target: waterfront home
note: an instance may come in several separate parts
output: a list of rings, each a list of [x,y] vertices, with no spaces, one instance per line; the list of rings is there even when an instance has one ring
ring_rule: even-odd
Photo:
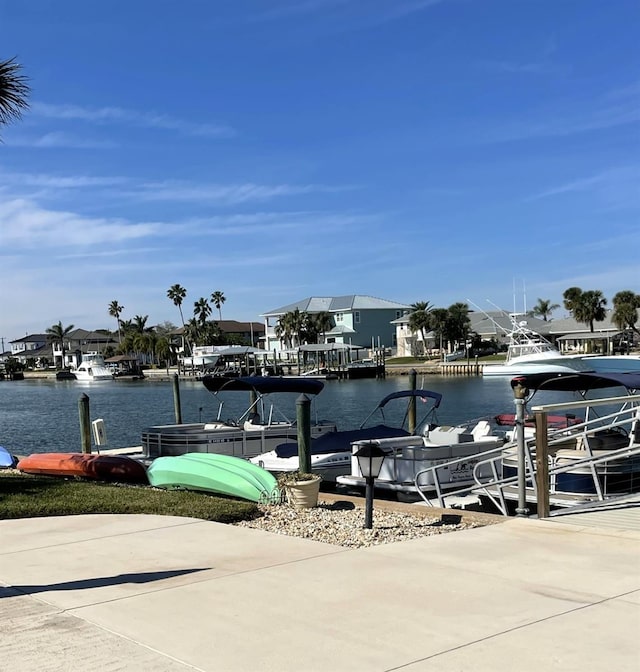
[[[396,332],[393,322],[411,308],[406,304],[364,295],[348,295],[338,297],[310,297],[282,307],[267,311],[262,315],[265,319],[265,349],[271,352],[275,350],[280,351],[288,349],[281,336],[276,334],[276,327],[280,319],[285,315],[296,311],[312,315],[322,313],[329,313],[333,326],[319,337],[322,342],[329,344],[344,344],[375,348],[396,348]],[[293,345],[302,345],[297,342]]]

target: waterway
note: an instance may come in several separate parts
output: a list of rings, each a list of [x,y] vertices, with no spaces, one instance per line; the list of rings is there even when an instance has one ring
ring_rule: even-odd
[[[140,446],[142,430],[148,426],[175,423],[172,381],[158,381],[148,378],[140,381],[119,380],[90,383],[44,379],[0,382],[0,444],[17,456],[38,452],[76,451],[81,449],[79,422],[79,398],[85,393],[89,398],[91,420],[102,418],[105,423],[108,448]],[[508,379],[473,377],[450,377],[430,375],[418,378],[418,386],[444,395],[436,418],[441,424],[454,425],[465,420],[514,411],[513,395]],[[396,376],[381,380],[325,381],[325,388],[313,401],[311,418],[334,421],[340,429],[354,429],[363,422],[384,396],[392,392],[409,388],[409,379],[405,376]],[[183,423],[214,420],[219,410],[211,394],[200,381],[180,381],[180,394]],[[238,417],[248,405],[248,394],[235,392],[225,395],[221,419]],[[295,419],[295,395],[277,395],[276,404],[290,419]],[[399,423],[404,409],[391,405],[385,419],[390,423]]]

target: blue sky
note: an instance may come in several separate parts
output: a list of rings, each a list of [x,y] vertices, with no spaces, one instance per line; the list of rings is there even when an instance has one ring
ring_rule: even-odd
[[[635,0],[213,0],[0,1],[0,58],[16,57],[32,81],[31,109],[20,123],[0,128],[0,334],[6,340],[43,330],[58,321],[87,329],[115,327],[107,307],[114,298],[125,307],[123,319],[148,314],[148,324],[180,320],[165,291],[176,282],[187,288],[186,314],[199,297],[224,292],[223,319],[260,320],[260,314],[309,296],[364,294],[409,304],[423,300],[442,307],[468,299],[488,310],[488,301],[512,310],[533,306],[538,297],[559,303],[568,286],[602,290],[609,301],[619,289],[640,290],[640,4]]]

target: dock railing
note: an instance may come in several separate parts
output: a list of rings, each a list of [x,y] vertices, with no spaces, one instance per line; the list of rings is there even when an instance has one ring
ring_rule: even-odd
[[[535,437],[526,438],[524,447],[526,472],[523,480],[527,492],[526,500],[536,504],[538,518],[544,518],[554,514],[550,510],[550,496],[559,474],[569,473],[581,467],[587,467],[593,481],[595,494],[591,499],[602,501],[607,498],[607,492],[603,489],[597,467],[619,459],[640,455],[640,395],[629,396],[536,406],[532,408],[536,423]],[[432,504],[420,487],[432,477],[439,506],[446,507],[446,498],[474,493],[486,496],[503,515],[508,515],[508,501],[514,501],[513,491],[518,485],[518,473],[504,477],[503,462],[510,451],[514,456],[517,446],[515,441],[480,453],[426,468],[416,473],[414,483],[417,492],[427,504]],[[473,469],[474,485],[444,490],[439,472],[471,460],[476,461]],[[611,430],[629,433],[625,446],[594,454],[591,444],[594,433]],[[584,409],[588,417],[582,422],[566,428],[548,428],[548,415],[565,413],[576,409]],[[566,446],[568,441],[581,442],[585,457],[571,460],[570,464],[563,465],[552,459],[557,450]],[[593,409],[613,404],[617,406],[616,410],[601,416],[594,415]],[[574,505],[589,500],[586,496],[572,500]],[[562,505],[571,506],[570,498]]]

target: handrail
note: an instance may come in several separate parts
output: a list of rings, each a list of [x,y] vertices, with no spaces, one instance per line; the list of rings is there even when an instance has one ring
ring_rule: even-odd
[[[597,497],[600,502],[605,498],[596,467],[621,457],[630,457],[640,452],[640,406],[636,405],[640,400],[640,395],[536,406],[534,410],[539,414],[589,406],[603,406],[623,402],[622,407],[609,414],[593,418],[567,428],[553,428],[543,433],[545,440],[545,449],[540,450],[540,440],[528,438],[525,442],[525,481],[530,482],[539,506],[538,517],[549,516],[548,501],[550,489],[550,476],[569,472],[583,466],[589,466]],[[505,451],[517,448],[514,441],[471,456],[467,456],[422,469],[414,475],[414,486],[419,495],[428,505],[434,505],[422,490],[421,481],[425,475],[431,474],[439,507],[445,507],[445,498],[482,490],[503,514],[508,515],[504,491],[505,487],[517,483],[517,477],[499,478],[499,469]],[[608,451],[606,455],[593,456],[589,434],[621,426],[631,423],[628,446]],[[438,471],[471,460],[477,461],[472,471],[475,485],[449,490],[444,494]],[[573,461],[567,466],[549,465],[548,449],[574,437],[583,437],[586,457]],[[538,483],[539,469],[534,467],[535,460],[544,469],[543,483]],[[487,490],[489,486],[497,488],[499,501]],[[489,479],[483,474],[488,469],[492,472]],[[544,508],[540,516],[540,503]]]

